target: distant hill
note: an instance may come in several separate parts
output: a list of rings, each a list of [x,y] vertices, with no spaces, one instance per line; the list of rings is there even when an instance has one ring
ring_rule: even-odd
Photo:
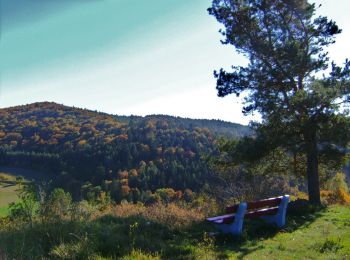
[[[164,121],[168,123],[170,127],[178,127],[188,129],[193,129],[197,127],[201,128],[205,128],[209,130],[213,134],[218,137],[222,136],[228,138],[239,138],[253,134],[252,130],[247,126],[235,123],[214,119],[209,120],[207,119],[196,119],[177,117],[165,115],[149,115],[144,117],[138,116],[114,116],[118,121],[125,122],[129,123],[131,120],[136,121],[149,120],[153,120]]]
[[[57,185],[62,186],[71,191],[79,191],[76,196],[84,196],[88,193],[97,193],[101,190],[109,191],[116,200],[123,198],[132,199],[143,196],[145,192],[167,187],[179,190],[191,189],[198,190],[207,182],[210,172],[207,160],[217,152],[216,142],[218,137],[238,138],[251,134],[251,130],[246,126],[226,122],[218,120],[199,120],[161,115],[153,115],[144,117],[134,116],[118,116],[46,102],[0,109],[0,166],[13,166],[34,169],[58,175]],[[88,192],[81,191],[84,187]]]

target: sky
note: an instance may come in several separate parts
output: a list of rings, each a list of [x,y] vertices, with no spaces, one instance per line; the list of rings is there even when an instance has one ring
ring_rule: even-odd
[[[0,0],[0,108],[43,101],[48,101],[120,115],[134,115],[165,114],[193,118],[219,119],[248,125],[249,120],[259,119],[258,115],[247,117],[242,115],[241,99],[233,95],[222,98],[217,97],[213,71],[222,67],[228,69],[232,65],[245,65],[247,60],[235,53],[234,47],[220,44],[222,37],[218,32],[220,25],[206,10],[211,4],[211,0]],[[317,0],[316,4],[323,4],[317,12],[336,21],[343,31],[337,38],[337,42],[329,50],[330,58],[339,64],[343,63],[346,57],[350,57],[350,17],[347,13],[350,8],[350,0]]]

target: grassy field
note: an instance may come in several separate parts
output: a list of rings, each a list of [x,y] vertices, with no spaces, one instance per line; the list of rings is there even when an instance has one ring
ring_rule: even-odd
[[[230,247],[226,241],[226,246],[222,247],[223,252],[228,258],[261,259],[350,259],[350,207],[340,206],[333,206],[308,215],[288,216],[288,226],[284,229],[276,233],[262,233],[254,238],[254,234],[247,235],[246,239],[236,243],[233,240]]]
[[[85,221],[78,221],[60,220],[53,225],[45,222],[38,222],[31,226],[26,224],[18,225],[0,225],[0,249],[6,252],[11,259],[41,259],[45,258],[66,259],[350,259],[350,208],[345,206],[332,206],[315,210],[288,213],[287,226],[281,230],[259,221],[246,221],[243,236],[234,238],[229,235],[208,236],[215,229],[203,220],[203,216],[198,216],[195,211],[183,210],[174,206],[158,205],[152,208],[134,205],[120,205],[105,213],[100,213]]]
[[[47,175],[37,171],[23,169],[17,168],[6,167],[0,166],[0,217],[8,215],[8,207],[9,203],[18,201],[18,194],[20,186],[16,181],[16,178],[20,176],[23,178],[23,183],[27,182],[27,180],[38,181],[47,180]]]
[[[5,207],[0,207],[0,218],[8,215],[9,211],[9,210],[8,206],[3,206]]]
[[[16,176],[12,175],[7,172],[0,172],[0,216],[4,216],[7,215],[8,211],[8,206],[11,202],[15,202],[18,201],[18,194],[20,186],[17,184],[16,180]]]

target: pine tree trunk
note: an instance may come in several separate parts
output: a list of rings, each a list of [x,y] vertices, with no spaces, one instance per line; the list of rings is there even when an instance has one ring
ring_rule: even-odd
[[[316,134],[316,130],[312,129],[308,129],[307,133],[304,135],[306,144],[307,167],[308,195],[309,193],[309,202],[313,204],[321,204],[320,195],[319,175],[318,170],[318,154]]]

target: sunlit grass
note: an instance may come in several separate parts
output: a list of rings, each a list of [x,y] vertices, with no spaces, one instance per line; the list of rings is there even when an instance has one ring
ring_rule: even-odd
[[[345,206],[333,206],[310,211],[303,211],[293,215],[289,214],[286,227],[281,230],[259,221],[245,221],[243,236],[234,238],[230,235],[209,236],[209,232],[216,230],[204,221],[205,217],[202,213],[177,207],[176,205],[158,205],[153,208],[129,204],[115,207],[105,212],[93,213],[89,219],[78,221],[62,220],[53,224],[38,221],[31,227],[27,224],[16,224],[6,223],[0,224],[0,248],[6,251],[10,258],[51,258],[106,259],[237,259],[349,259],[350,253],[350,208]]]
[[[10,174],[2,172],[0,172],[0,216],[5,216],[7,215],[9,211],[8,209],[8,205],[13,202],[15,202],[19,200],[18,195],[20,186],[18,185],[16,181],[16,177]]]
[[[233,251],[229,246],[225,247],[225,253],[227,257],[242,257],[245,259],[350,259],[350,208],[343,206],[332,206],[317,213],[313,216],[308,216],[288,217],[288,223],[287,227],[274,235],[266,238],[261,238],[247,239],[238,247],[233,244]]]
[[[6,206],[2,207],[0,207],[0,217],[2,217],[7,216],[9,212],[9,208]]]

